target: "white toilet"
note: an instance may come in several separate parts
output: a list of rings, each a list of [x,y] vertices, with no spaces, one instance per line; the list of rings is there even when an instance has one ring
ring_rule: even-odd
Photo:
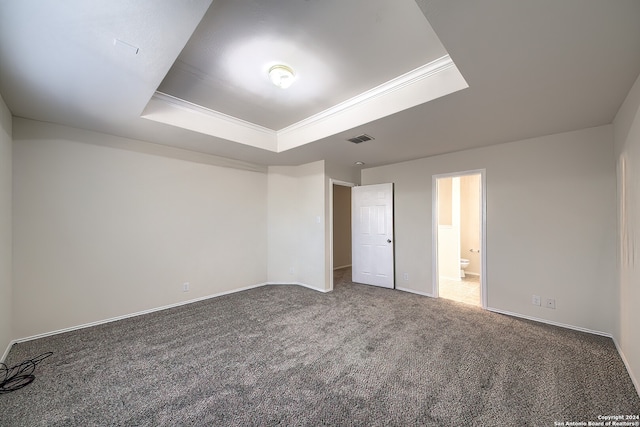
[[[469,266],[470,262],[468,259],[461,258],[460,261],[460,277],[462,278],[466,277],[465,273],[465,269]]]

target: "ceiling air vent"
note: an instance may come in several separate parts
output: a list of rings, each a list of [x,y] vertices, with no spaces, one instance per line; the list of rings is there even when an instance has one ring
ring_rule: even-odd
[[[346,140],[356,144],[358,144],[367,141],[373,140],[376,139],[366,134],[362,134],[351,138],[349,138]]]

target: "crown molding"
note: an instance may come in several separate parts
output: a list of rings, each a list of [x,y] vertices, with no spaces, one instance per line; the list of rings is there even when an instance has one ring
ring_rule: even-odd
[[[277,152],[277,135],[274,130],[195,104],[162,92],[155,92],[142,114],[143,118],[187,129],[212,136],[270,151]]]
[[[379,98],[428,78],[447,69],[455,66],[449,55],[444,56],[417,68],[369,90],[316,114],[277,131],[278,136],[295,131],[301,128],[320,122],[354,107],[374,99]]]
[[[144,111],[142,117],[163,123],[188,129],[220,138],[274,152],[283,152],[364,124],[446,95],[468,87],[466,82],[448,54],[314,115],[279,130],[270,129],[190,102],[162,92],[155,92]]]
[[[156,91],[152,98],[163,102],[171,104],[181,109],[191,112],[195,112],[230,123],[237,126],[241,126],[257,132],[265,133],[267,135],[272,136],[276,136],[276,131],[248,121],[214,110],[190,102],[162,92]]]

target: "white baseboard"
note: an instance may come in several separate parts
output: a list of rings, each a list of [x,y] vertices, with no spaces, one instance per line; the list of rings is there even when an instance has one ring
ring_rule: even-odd
[[[268,282],[264,284],[267,285],[295,285],[300,286],[314,290],[319,292],[326,293],[330,292],[330,290],[323,289],[312,286],[304,283],[299,282],[295,282],[291,281],[293,282]]]
[[[400,287],[396,287],[395,289],[401,291],[407,292],[420,295],[429,297],[433,298],[435,296],[434,295],[429,293],[415,290],[407,288]]]
[[[535,317],[512,312],[495,308],[487,307],[486,309],[489,311],[510,316],[521,318],[538,322],[548,324],[582,332],[613,338],[613,336],[609,333],[604,332],[562,323],[540,318]]]
[[[640,396],[640,382],[634,375],[622,349],[615,338],[613,338],[614,343],[623,362],[630,377],[638,395]]]
[[[8,346],[0,359],[0,363],[4,363],[8,354],[12,347],[16,342],[15,339],[8,344]]]
[[[612,339],[621,358],[625,366],[627,372],[631,379],[637,393],[640,397],[640,381],[635,377],[627,360],[622,350],[617,341],[612,334],[604,332],[562,323],[520,314],[498,309],[488,307],[487,310],[500,314],[503,314],[552,325],[574,330],[607,337]]]
[[[351,267],[352,267],[352,264],[347,264],[349,265],[345,265],[336,267],[333,268],[334,271],[337,270],[346,268]]]
[[[221,292],[189,300],[179,302],[163,306],[132,313],[92,322],[30,336],[16,339],[11,342],[0,360],[4,361],[10,350],[13,344],[24,342],[59,334],[112,322],[151,313],[197,302],[209,299],[252,289],[268,285],[295,285],[305,287],[317,291],[325,293],[330,291],[298,282],[265,282],[244,287],[228,291]]]
[[[34,335],[22,338],[15,339],[12,343],[17,343],[24,342],[59,334],[112,322],[151,313],[181,306],[213,298],[260,287],[265,285],[265,283],[259,283],[261,284],[252,285],[228,291],[225,291],[193,299],[170,304],[163,306],[123,315],[70,327],[56,330],[49,332]]]

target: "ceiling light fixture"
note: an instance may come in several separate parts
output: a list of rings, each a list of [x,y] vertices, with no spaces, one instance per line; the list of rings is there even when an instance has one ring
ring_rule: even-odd
[[[365,165],[365,163],[361,161],[356,161],[354,164],[357,166],[361,166]]]
[[[285,89],[289,87],[293,83],[295,75],[293,71],[290,67],[283,65],[275,65],[269,69],[269,76],[272,83],[276,86],[280,88]]]

